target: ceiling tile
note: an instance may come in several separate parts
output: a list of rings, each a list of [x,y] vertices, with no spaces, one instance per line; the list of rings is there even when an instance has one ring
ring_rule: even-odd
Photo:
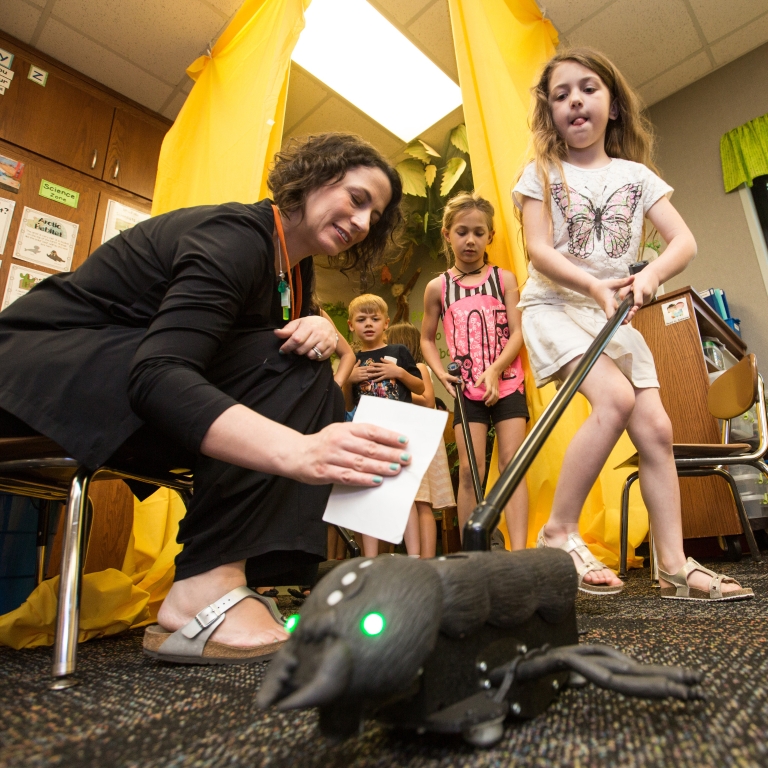
[[[459,79],[448,4],[447,0],[438,0],[408,28],[408,32],[417,40],[431,58],[435,61],[458,83]]]
[[[768,41],[768,13],[743,28],[733,33],[711,46],[712,53],[718,65],[723,65],[747,53]]]
[[[725,3],[720,0],[689,0],[691,6],[708,42],[713,42],[762,14],[768,12],[768,0],[729,0]]]
[[[240,7],[243,3],[243,0],[203,0],[204,4],[207,4],[213,6],[223,13],[228,17],[231,17]]]
[[[22,0],[2,0],[2,15],[0,15],[0,29],[5,32],[25,42],[29,42],[34,31],[41,14],[41,9],[32,6]]]
[[[49,17],[37,46],[42,51],[101,83],[156,111],[163,105],[172,92],[173,88],[165,84],[116,55]]]
[[[643,0],[642,4],[634,0],[618,0],[568,35],[573,45],[586,45],[600,50],[611,59],[632,84],[639,85],[651,79],[689,56],[702,47],[683,0]]]
[[[654,104],[697,80],[711,71],[712,66],[706,52],[702,51],[693,57],[647,83],[638,90],[647,107]]]
[[[330,91],[319,84],[317,80],[309,75],[300,67],[292,62],[291,67],[284,125],[286,130],[289,130],[299,122],[327,96]]]
[[[206,47],[219,31],[224,23],[220,14],[201,3],[194,2],[194,13],[190,5],[191,0],[170,0],[164,3],[153,0],[57,0],[51,17],[63,22],[106,47],[125,57],[165,82],[175,86],[187,67]]]
[[[338,97],[334,96],[322,105],[314,112],[292,129],[290,134],[285,134],[284,139],[316,133],[332,131],[341,131],[358,134],[378,148],[385,156],[389,156],[403,148],[403,142],[392,136],[374,121],[358,112],[352,108]]]
[[[615,1],[613,0],[546,0],[546,2],[539,3],[540,7],[545,8],[547,16],[554,24],[559,33],[567,33],[587,18],[605,6]]]
[[[175,95],[171,102],[161,113],[170,120],[175,120],[178,114],[186,100],[187,94],[183,93],[179,93]]]
[[[402,25],[408,22],[424,8],[435,0],[369,0],[370,4],[386,16]]]

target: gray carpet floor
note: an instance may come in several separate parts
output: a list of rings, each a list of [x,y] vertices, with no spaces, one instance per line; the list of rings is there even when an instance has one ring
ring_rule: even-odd
[[[175,667],[154,662],[141,654],[141,630],[79,646],[79,686],[57,694],[46,689],[51,649],[0,650],[0,765],[4,767],[72,766],[98,768],[265,766],[454,768],[460,766],[595,766],[701,768],[768,766],[768,562],[755,566],[746,557],[741,563],[716,565],[754,589],[757,597],[748,603],[704,605],[661,600],[649,583],[648,570],[632,572],[623,594],[615,598],[579,596],[578,611],[581,641],[611,644],[645,662],[686,665],[704,670],[706,700],[692,703],[636,700],[593,688],[566,691],[542,716],[522,724],[508,726],[500,743],[490,750],[472,750],[460,738],[405,736],[368,722],[364,734],[340,744],[331,744],[318,733],[316,711],[281,713],[257,709],[254,699],[266,666],[259,664],[240,667]],[[282,598],[281,609],[291,611],[291,601]]]

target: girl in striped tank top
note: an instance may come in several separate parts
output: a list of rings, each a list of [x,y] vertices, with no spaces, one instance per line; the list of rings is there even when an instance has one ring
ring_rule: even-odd
[[[528,414],[524,392],[524,379],[519,353],[522,347],[521,316],[517,306],[519,295],[514,274],[487,263],[485,248],[493,239],[493,206],[475,193],[462,192],[446,203],[443,218],[444,250],[454,266],[426,286],[422,327],[422,352],[426,361],[451,395],[455,396],[454,384],[460,381],[444,370],[435,341],[438,323],[441,318],[451,358],[460,363],[470,433],[481,477],[485,471],[486,438],[490,424],[494,424],[498,442],[500,470],[509,463],[524,438]],[[456,413],[454,422],[459,461],[458,515],[461,531],[476,504],[466,448],[466,439]],[[525,548],[527,537],[527,487],[521,483],[504,511],[513,550]]]

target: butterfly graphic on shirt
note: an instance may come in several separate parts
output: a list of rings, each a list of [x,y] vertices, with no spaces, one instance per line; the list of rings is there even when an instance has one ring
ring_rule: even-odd
[[[604,249],[609,258],[619,258],[627,252],[632,238],[632,219],[637,206],[642,196],[642,183],[632,183],[624,185],[611,194],[602,207],[596,207],[590,199],[570,188],[566,189],[564,183],[552,184],[552,195],[567,222],[569,237],[568,251],[582,260],[587,258],[594,252],[595,240],[602,241]]]

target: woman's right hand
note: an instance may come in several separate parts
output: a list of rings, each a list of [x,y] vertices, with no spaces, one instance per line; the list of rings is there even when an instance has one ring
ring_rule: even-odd
[[[410,464],[411,456],[407,449],[407,437],[374,425],[358,423],[334,423],[315,434],[300,436],[298,450],[291,452],[291,465],[282,474],[307,484],[314,485],[337,483],[345,485],[377,486],[387,477],[399,474],[401,467]]]
[[[622,278],[602,280],[595,280],[592,284],[590,288],[589,294],[603,310],[605,312],[607,319],[611,318],[618,308],[619,304],[631,290],[631,286],[634,281],[634,275]]]

